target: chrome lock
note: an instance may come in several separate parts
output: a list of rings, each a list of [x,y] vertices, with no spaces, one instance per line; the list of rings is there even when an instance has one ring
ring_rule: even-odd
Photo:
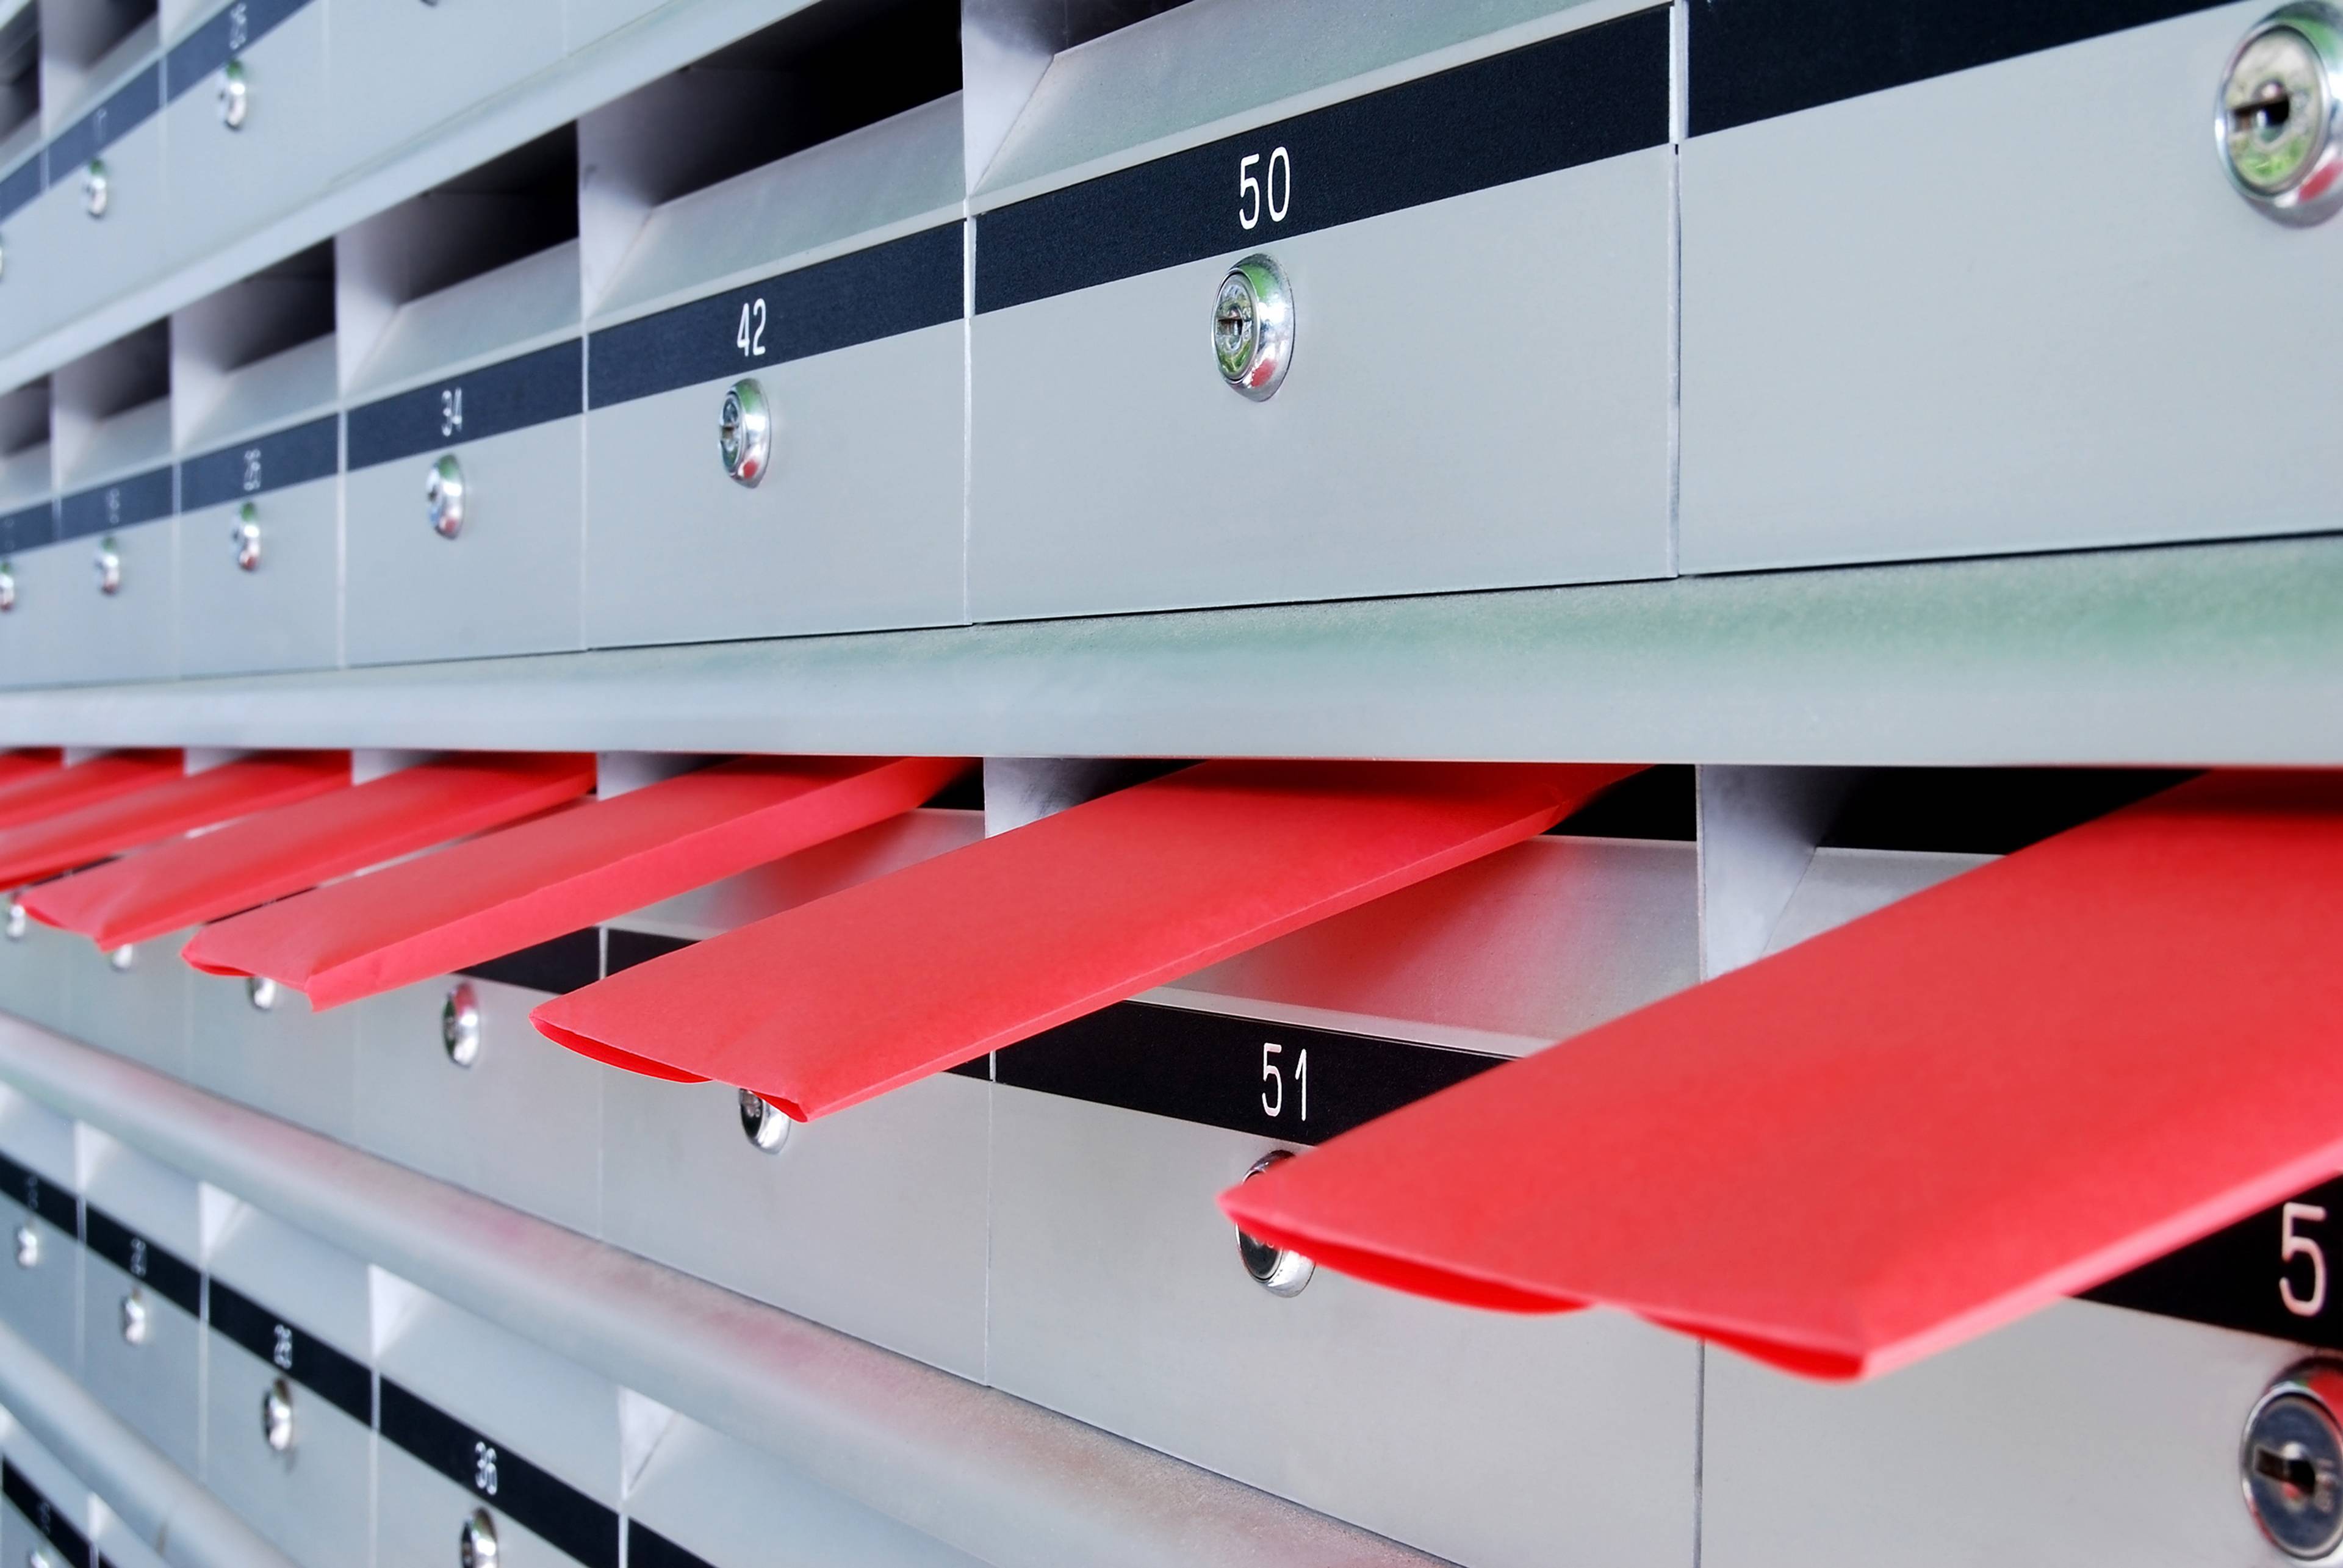
[[[0,276],[5,276],[5,245],[0,245]]]
[[[277,982],[266,977],[255,975],[246,978],[245,987],[248,1004],[256,1010],[266,1012],[273,1009],[277,999]]]
[[[107,597],[116,594],[121,587],[123,575],[122,561],[117,540],[110,534],[100,541],[94,561],[99,590]]]
[[[433,530],[445,538],[455,539],[462,529],[465,517],[466,488],[461,466],[453,453],[437,457],[427,474],[426,495],[429,519]]]
[[[6,939],[12,941],[21,941],[29,930],[29,913],[20,900],[12,898],[8,902],[5,915],[5,929]]]
[[[2256,24],[2228,59],[2216,108],[2216,136],[2230,181],[2242,196],[2274,218],[2293,225],[2317,224],[2343,205],[2343,166],[2338,166],[2338,116],[2343,114],[2343,12],[2319,0],[2285,5]]]
[[[26,1568],[53,1568],[52,1562],[45,1553],[35,1547],[28,1552],[26,1559]]]
[[[261,1402],[261,1422],[264,1440],[269,1451],[281,1453],[290,1451],[294,1441],[294,1415],[291,1389],[286,1379],[279,1377],[264,1392]]]
[[[719,453],[728,475],[741,486],[752,487],[759,483],[769,466],[771,428],[770,410],[758,380],[744,377],[728,388],[719,413]]]
[[[743,1132],[750,1143],[762,1152],[777,1151],[786,1141],[789,1131],[789,1118],[752,1091],[742,1089],[739,1091],[739,1114]]]
[[[16,584],[13,573],[13,562],[0,559],[0,613],[5,613],[13,609],[16,601]]]
[[[475,989],[469,982],[460,982],[449,990],[443,1005],[441,1020],[442,1042],[448,1060],[458,1067],[469,1069],[478,1058],[481,1041],[481,1020]]]
[[[1237,1233],[1239,1255],[1248,1274],[1271,1293],[1282,1297],[1295,1296],[1308,1284],[1314,1272],[1314,1261],[1301,1253],[1262,1241],[1240,1230]],[[1248,1181],[1292,1157],[1287,1151],[1273,1151],[1261,1159],[1245,1173]]]
[[[248,114],[249,92],[246,70],[239,59],[231,59],[222,66],[216,92],[217,109],[221,124],[232,131],[241,129]]]
[[[257,518],[257,508],[255,503],[246,500],[239,508],[236,524],[231,533],[236,566],[246,573],[256,570],[261,559],[261,531]]]
[[[14,1254],[16,1266],[21,1269],[32,1269],[40,1263],[42,1253],[41,1239],[37,1231],[30,1221],[20,1222],[14,1231]]]
[[[1281,267],[1267,255],[1256,254],[1235,263],[1221,283],[1215,304],[1212,328],[1213,349],[1220,373],[1230,387],[1254,401],[1265,400],[1276,391],[1291,364],[1295,315],[1290,287]]]
[[[2247,1504],[2264,1533],[2283,1552],[2298,1560],[2326,1563],[2343,1555],[2343,1429],[2337,1413],[2343,1406],[2343,1362],[2322,1359],[2301,1362],[2280,1376],[2260,1397],[2248,1416],[2240,1449],[2240,1472]]]
[[[150,1311],[140,1291],[135,1288],[121,1301],[120,1311],[121,1335],[125,1342],[135,1346],[146,1344],[150,1333]]]
[[[485,1510],[476,1509],[465,1523],[459,1539],[459,1562],[462,1568],[492,1568],[499,1560],[496,1529],[492,1518]]]
[[[136,960],[136,950],[133,944],[125,944],[109,950],[106,956],[109,966],[116,972],[126,972],[132,969]]]
[[[86,167],[83,183],[83,196],[85,212],[93,218],[102,218],[107,209],[110,196],[110,181],[108,170],[102,159],[93,159]]]

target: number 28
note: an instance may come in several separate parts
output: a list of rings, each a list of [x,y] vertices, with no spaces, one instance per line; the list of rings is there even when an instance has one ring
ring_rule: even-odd
[[[1239,186],[1241,201],[1238,217],[1242,230],[1250,231],[1256,227],[1265,212],[1272,223],[1282,223],[1290,207],[1292,180],[1291,157],[1286,148],[1280,145],[1267,156],[1265,170],[1260,179],[1254,176],[1253,166],[1263,162],[1262,155],[1251,154],[1241,159]]]

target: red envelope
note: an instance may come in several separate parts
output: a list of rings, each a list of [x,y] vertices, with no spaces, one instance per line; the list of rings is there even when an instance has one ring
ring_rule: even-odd
[[[178,839],[33,889],[21,900],[35,919],[89,936],[105,949],[137,942],[248,909],[452,839],[498,828],[585,796],[595,787],[596,763],[591,755],[478,754],[436,759],[188,839]]]
[[[0,783],[0,830],[71,811],[184,776],[184,756],[179,750],[111,751],[68,767],[27,775],[12,783]]]
[[[347,786],[350,762],[347,752],[283,752],[243,758],[192,775],[180,771],[140,789],[53,814],[0,831],[0,886],[22,884],[135,848]]]
[[[0,790],[19,783],[54,774],[62,766],[62,753],[57,748],[20,749],[0,753]]]
[[[2334,1176],[2343,1164],[2343,774],[2206,775],[1383,1118],[1222,1194],[1222,1208],[1243,1231],[1372,1282],[1465,1304],[1529,1312],[1613,1305],[1813,1377],[1857,1378],[1904,1365],[2099,1282]]]
[[[302,990],[321,1010],[485,961],[845,835],[918,807],[970,766],[962,760],[751,758],[714,766],[514,827],[251,911],[200,930],[182,952],[195,968],[223,975],[262,975]]]
[[[750,1089],[800,1121],[847,1107],[1537,834],[1632,768],[1215,761],[1142,783],[669,954],[541,1005],[531,1016],[542,1033],[582,1053],[641,1072],[682,1081],[712,1079]]]

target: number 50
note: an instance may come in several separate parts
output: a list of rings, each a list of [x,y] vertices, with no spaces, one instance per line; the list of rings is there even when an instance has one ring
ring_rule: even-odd
[[[1242,230],[1252,231],[1261,220],[1264,208],[1272,223],[1282,223],[1290,207],[1292,179],[1290,154],[1282,145],[1269,154],[1263,179],[1255,179],[1252,166],[1264,161],[1260,154],[1246,155],[1240,163],[1240,224]]]

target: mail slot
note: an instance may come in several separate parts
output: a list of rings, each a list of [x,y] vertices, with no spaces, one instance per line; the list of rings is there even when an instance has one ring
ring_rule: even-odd
[[[83,1378],[90,1392],[191,1475],[199,1473],[201,1458],[202,1294],[202,1227],[198,1182],[85,1125],[75,1129],[85,1203],[84,1287],[82,1300]]]
[[[604,1377],[377,1272],[381,1373],[375,1551],[379,1563],[458,1562],[459,1538],[473,1543],[468,1561],[578,1564],[582,1568],[616,1568],[620,1557],[618,1504],[622,1469],[618,1389]]]
[[[51,679],[81,682],[162,677],[175,671],[174,626],[178,577],[167,323],[156,322],[59,368],[52,378],[52,450],[62,493],[56,515],[60,548],[31,551],[18,565],[19,602],[56,603],[57,618],[45,623],[49,647],[41,666]]]
[[[327,80],[332,111],[317,130],[332,146],[335,173],[345,171],[396,148],[470,106],[554,64],[563,52],[562,0],[439,0],[435,4],[377,4],[370,0],[320,0],[328,9]],[[407,62],[412,68],[386,68],[385,62]]]
[[[336,165],[337,137],[355,128],[346,115],[337,113],[327,75],[327,0],[237,0],[211,9],[170,43],[164,58],[166,107],[163,112],[168,175],[165,203],[168,224],[186,255],[200,255],[261,225],[317,192]]]
[[[565,129],[348,230],[336,242],[341,355],[347,396],[347,657],[354,663],[478,657],[578,646],[583,387],[574,134]],[[370,337],[351,324],[379,322]]]
[[[2259,357],[2249,397],[2214,367],[2238,362],[2237,289],[2271,301],[2314,297],[2332,272],[2343,226],[2287,227],[2243,200],[2226,174],[2213,119],[2228,55],[2268,5],[2167,6],[2041,13],[2020,27],[1904,2],[1874,9],[1859,29],[1823,4],[1691,8],[1689,138],[1684,145],[1682,565],[1715,571],[2289,533],[2335,526],[2318,466],[2324,372],[2343,337],[2325,315],[2288,316],[2282,353]]]
[[[204,1483],[260,1533],[306,1568],[334,1568],[369,1531],[373,1458],[372,1318],[367,1270],[362,1262],[241,1201],[230,1204],[210,1255]]]
[[[0,1261],[0,1312],[11,1327],[61,1369],[73,1372],[80,1368],[81,1215],[74,1123],[65,1116],[11,1087],[0,1086],[0,1224],[7,1227],[5,1261]]]
[[[1696,1470],[1698,1354],[1631,1319],[1592,1313],[1560,1320],[1459,1312],[1358,1285],[1323,1268],[1247,1251],[1228,1225],[1199,1206],[1273,1151],[1300,1148],[1697,979],[1694,850],[1683,839],[1544,835],[1270,943],[1126,1003],[997,1052],[994,1060],[990,1377],[1007,1391],[1458,1563],[1681,1562],[1692,1553],[1686,1495]],[[1423,1487],[1412,1477],[1471,1473],[1472,1487]]]
[[[1670,571],[1671,175],[1668,12],[1606,2],[1565,7],[1486,36],[1475,12],[1344,21],[1346,88],[1326,80],[1305,15],[1272,8],[1179,6],[1056,57],[976,192],[970,598],[976,619],[1664,576]],[[1270,379],[1253,330],[1289,336]],[[1220,63],[1248,61],[1240,90]]]
[[[960,620],[964,465],[963,180],[955,9],[928,5],[886,14],[873,27],[793,50],[787,22],[585,118],[578,132],[588,160],[614,187],[670,193],[654,206],[600,201],[588,209],[588,246],[619,258],[591,304],[586,632],[593,645],[656,643],[948,623]],[[769,110],[804,75],[843,67],[841,49],[886,57],[890,91],[870,104],[874,116],[928,91],[945,95],[805,147],[802,131]]]
[[[624,1072],[604,1071],[603,1236],[612,1243],[969,1377],[983,1376],[987,1086],[982,1073],[938,1075],[838,1117],[788,1129],[776,1146],[761,1146],[745,1124],[739,1091],[724,1084],[677,1084]],[[730,928],[949,850],[982,836],[980,813],[925,809],[614,920],[605,936],[612,972]]]

